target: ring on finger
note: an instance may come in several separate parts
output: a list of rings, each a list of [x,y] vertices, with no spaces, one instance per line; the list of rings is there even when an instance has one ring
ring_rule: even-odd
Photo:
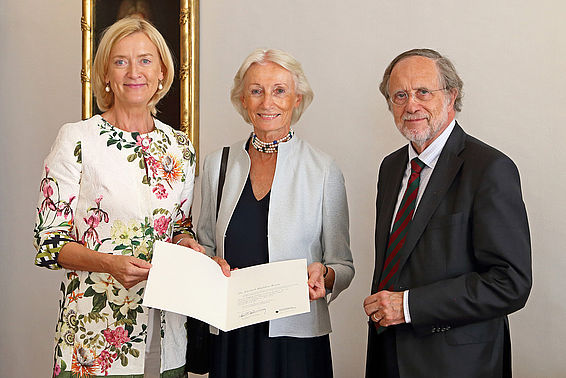
[[[381,319],[377,317],[377,313],[373,313],[375,314],[371,314],[373,315],[371,316],[373,321],[377,323],[377,321],[378,323]]]

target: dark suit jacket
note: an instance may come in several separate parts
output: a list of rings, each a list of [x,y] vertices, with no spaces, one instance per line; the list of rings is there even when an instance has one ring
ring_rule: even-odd
[[[511,375],[507,315],[525,306],[531,287],[531,259],[529,230],[525,207],[522,198],[518,170],[512,161],[499,151],[468,135],[456,124],[442,152],[410,225],[405,243],[400,252],[399,276],[393,291],[409,290],[409,307],[411,323],[394,327],[400,377],[498,377]],[[404,171],[409,160],[406,146],[384,158],[379,173],[377,204],[377,221],[375,234],[376,254],[372,293],[376,292],[383,266],[391,222]],[[371,370],[372,362],[379,363],[380,356],[371,354],[372,343],[382,337],[370,332],[368,356],[368,376],[373,377]]]

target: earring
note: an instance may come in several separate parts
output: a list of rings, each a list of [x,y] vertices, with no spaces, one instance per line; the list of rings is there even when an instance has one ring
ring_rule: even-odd
[[[110,93],[111,89],[110,87],[110,83],[107,83],[106,88],[105,86],[105,91],[108,93]]]
[[[162,81],[160,80],[158,84],[158,90],[162,90],[163,88]]]

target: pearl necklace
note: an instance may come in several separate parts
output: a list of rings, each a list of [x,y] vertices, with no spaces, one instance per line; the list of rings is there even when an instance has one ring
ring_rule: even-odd
[[[278,151],[278,145],[285,142],[289,141],[294,135],[294,130],[290,129],[289,133],[284,137],[278,140],[273,141],[267,143],[260,140],[254,132],[252,134],[252,144],[254,148],[260,152],[267,153],[274,153]]]

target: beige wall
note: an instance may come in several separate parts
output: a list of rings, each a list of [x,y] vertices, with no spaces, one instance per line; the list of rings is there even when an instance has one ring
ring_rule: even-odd
[[[564,375],[561,341],[566,339],[566,329],[563,325],[566,303],[563,273],[566,269],[565,237],[566,177],[558,162],[566,157],[562,144],[566,138],[566,47],[562,22],[566,7],[562,0],[438,1],[366,1],[292,0],[281,2],[258,0],[201,0],[201,151],[203,155],[248,134],[249,129],[232,109],[228,96],[233,75],[245,55],[255,47],[278,47],[289,51],[300,60],[315,92],[315,100],[295,129],[303,138],[334,156],[345,174],[350,206],[352,246],[357,272],[350,289],[331,306],[334,331],[332,337],[335,377],[362,377],[365,358],[366,319],[360,304],[369,291],[373,262],[373,238],[376,173],[381,158],[405,142],[396,130],[376,87],[384,68],[397,53],[413,47],[432,47],[452,58],[465,83],[464,109],[458,118],[465,130],[507,153],[519,166],[531,225],[535,284],[527,308],[511,316],[514,364],[517,377],[559,377]],[[42,160],[62,123],[80,119],[80,1],[3,0],[0,4],[0,135],[0,234],[1,268],[0,377],[46,377],[50,375],[60,273],[33,267],[32,227]]]

